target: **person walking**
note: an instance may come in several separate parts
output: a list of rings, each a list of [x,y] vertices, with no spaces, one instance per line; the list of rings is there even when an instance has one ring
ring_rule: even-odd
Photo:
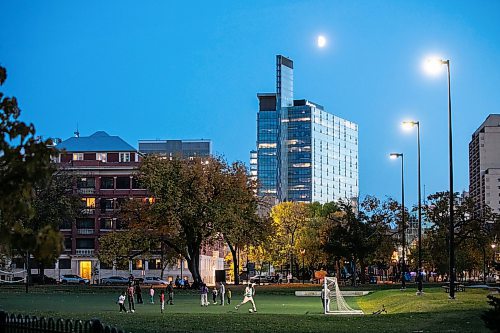
[[[224,306],[225,300],[225,293],[226,291],[225,286],[222,281],[221,283],[220,281],[219,288],[219,296],[221,303],[221,304],[219,305]]]
[[[170,282],[167,286],[168,299],[167,304],[173,305],[174,293],[173,283],[171,280]]]
[[[135,312],[134,297],[134,286],[131,284],[129,284],[129,286],[127,290],[128,301],[129,311],[133,313]]]
[[[149,291],[150,299],[150,303],[153,304],[154,304],[154,299],[155,291],[153,287],[153,285],[151,285]]]
[[[200,290],[201,300],[201,306],[207,306],[209,305],[208,298],[208,289],[205,283],[202,283]]]
[[[126,297],[126,293],[124,290],[120,295],[117,301],[117,302],[119,305],[119,310],[120,314],[122,312],[127,313],[127,311],[124,305],[124,304]]]
[[[253,307],[253,312],[257,312],[255,303],[253,299],[253,297],[255,294],[255,284],[251,284],[250,281],[245,289],[243,301],[234,307],[237,311],[239,308],[239,307],[248,302],[251,302]]]
[[[160,301],[161,311],[162,315],[164,310],[165,304],[165,294],[164,290],[161,290],[160,297],[159,295]]]

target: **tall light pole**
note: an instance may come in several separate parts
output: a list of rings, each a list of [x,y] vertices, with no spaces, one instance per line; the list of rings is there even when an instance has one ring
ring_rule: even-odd
[[[417,269],[418,277],[418,283],[417,285],[418,289],[417,296],[422,294],[422,257],[422,223],[421,190],[421,176],[420,143],[420,125],[419,121],[403,121],[403,128],[411,128],[415,126],[417,127],[417,162],[418,194],[418,271]]]
[[[402,202],[401,217],[402,239],[402,259],[401,275],[402,289],[406,288],[405,274],[406,272],[406,260],[405,249],[406,245],[405,224],[405,215],[404,192],[404,157],[403,153],[392,153],[388,156],[393,159],[401,158],[401,188]]]
[[[451,97],[450,63],[450,60],[445,60],[433,58],[426,61],[426,69],[430,72],[436,73],[442,65],[446,65],[447,69],[448,89],[448,132],[449,154],[449,278],[450,288],[449,299],[455,299],[455,269],[454,236],[454,202],[453,179],[453,175],[452,130],[452,120]]]

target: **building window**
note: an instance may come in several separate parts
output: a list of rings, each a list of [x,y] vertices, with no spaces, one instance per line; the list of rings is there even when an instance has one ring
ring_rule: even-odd
[[[85,207],[88,208],[95,208],[95,198],[82,198],[82,200],[85,204]]]
[[[109,229],[107,230],[113,229],[114,221],[112,218],[101,218],[100,221],[100,229]]]
[[[78,178],[77,182],[77,186],[79,189],[84,188],[95,188],[95,178]]]
[[[94,244],[95,242],[93,238],[82,238],[76,240],[76,248],[79,249],[94,249]]]
[[[130,162],[130,152],[122,152],[120,153],[119,154],[119,162]]]
[[[112,177],[101,177],[101,184],[100,188],[103,189],[114,189],[114,178]]]
[[[96,160],[106,163],[104,162],[107,162],[107,153],[97,153],[96,156]]]
[[[73,153],[73,160],[76,161],[80,161],[84,160],[84,154],[82,153]]]
[[[71,259],[59,259],[59,269],[71,269]]]
[[[128,176],[124,177],[117,177],[116,182],[116,189],[130,189],[130,177]]]
[[[65,250],[70,251],[71,251],[72,247],[72,241],[71,237],[67,237],[65,238],[64,239],[64,246]]]

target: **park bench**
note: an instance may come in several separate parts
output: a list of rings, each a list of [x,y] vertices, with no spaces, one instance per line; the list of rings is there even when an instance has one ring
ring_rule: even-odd
[[[456,284],[455,287],[455,291],[458,292],[465,292],[465,286],[462,284]],[[447,285],[443,285],[442,288],[444,288],[446,293],[449,293],[450,289],[450,288],[449,284],[445,284]]]

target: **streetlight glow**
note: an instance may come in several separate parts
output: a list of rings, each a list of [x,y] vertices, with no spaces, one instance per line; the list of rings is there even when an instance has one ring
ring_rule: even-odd
[[[390,159],[396,159],[401,156],[403,155],[399,153],[391,153],[389,156]]]
[[[317,39],[317,43],[318,47],[323,48],[326,44],[326,39],[323,35],[319,35]]]
[[[405,130],[410,130],[415,126],[416,126],[418,122],[414,121],[403,121],[402,124],[402,128]]]
[[[442,65],[444,64],[443,60],[438,57],[429,57],[424,61],[423,66],[424,70],[429,74],[434,75],[436,75],[440,73],[442,69]]]

